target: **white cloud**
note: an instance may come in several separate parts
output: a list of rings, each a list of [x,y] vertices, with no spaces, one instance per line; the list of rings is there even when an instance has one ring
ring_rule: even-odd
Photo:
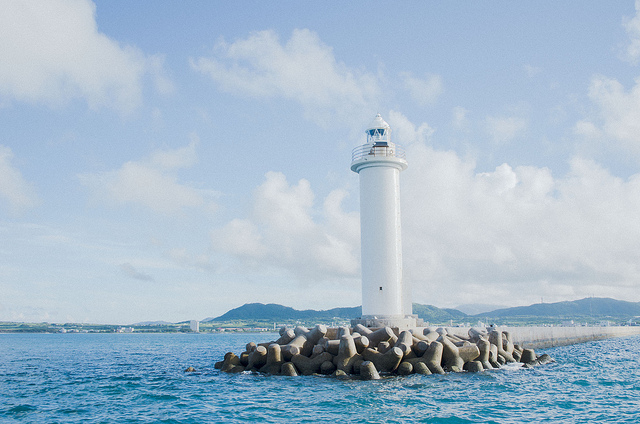
[[[524,69],[527,76],[531,78],[536,76],[542,72],[542,68],[530,65],[531,64],[526,64],[525,66],[524,64]]]
[[[255,97],[282,97],[293,100],[301,104],[308,118],[319,124],[327,126],[336,120],[343,121],[355,116],[362,117],[362,109],[369,110],[376,107],[380,91],[377,79],[374,75],[352,69],[343,63],[337,61],[331,48],[323,43],[315,33],[306,29],[296,29],[286,44],[281,44],[275,32],[270,30],[252,33],[248,38],[238,40],[231,44],[220,42],[213,58],[202,57],[190,60],[193,69],[209,76],[225,90]]]
[[[539,301],[542,295],[546,301],[573,299],[593,294],[637,301],[640,283],[640,222],[636,217],[640,204],[640,173],[625,180],[615,177],[595,162],[577,158],[570,162],[570,171],[566,176],[554,178],[549,169],[530,166],[514,167],[504,163],[491,172],[477,172],[473,160],[461,159],[455,152],[431,149],[424,141],[409,143],[407,150],[409,169],[401,174],[405,278],[413,284],[416,301],[452,306],[462,303],[528,304]]]
[[[441,76],[432,74],[427,74],[424,79],[414,77],[411,73],[405,72],[400,74],[400,76],[403,80],[405,88],[407,89],[414,100],[421,105],[427,105],[435,103],[440,95],[444,92],[444,87]]]
[[[597,107],[597,113],[591,120],[587,119],[577,123],[576,131],[593,137],[601,135],[618,143],[620,147],[636,155],[640,154],[640,121],[638,117],[640,113],[640,78],[636,78],[635,85],[628,91],[616,80],[601,76],[597,76],[592,79],[589,89],[589,97]]]
[[[636,15],[632,19],[624,20],[623,25],[630,39],[630,42],[625,52],[624,58],[633,64],[637,63],[640,56],[640,0],[636,0],[635,5]]]
[[[213,208],[212,198],[217,194],[213,192],[194,188],[178,182],[177,170],[192,166],[197,160],[195,149],[198,143],[197,136],[185,147],[173,150],[161,150],[153,152],[147,160],[126,162],[120,169],[98,174],[84,174],[79,176],[82,183],[91,189],[95,198],[107,203],[114,202],[121,204],[138,204],[164,214],[175,214],[186,208],[190,208],[206,206]]]
[[[527,120],[519,117],[506,117],[502,116],[498,117],[488,116],[485,121],[487,131],[492,137],[494,142],[498,144],[506,143],[514,139],[527,129],[528,125]]]
[[[20,171],[12,165],[11,161],[13,157],[13,153],[9,147],[0,145],[0,199],[4,199],[8,203],[10,210],[14,213],[18,213],[34,206],[39,202],[33,188],[29,183],[25,181]]]
[[[314,195],[308,181],[302,179],[295,185],[289,184],[282,173],[270,172],[265,175],[265,181],[255,190],[253,209],[250,218],[233,220],[223,227],[213,231],[212,238],[214,249],[228,254],[257,269],[276,269],[292,274],[305,281],[322,281],[328,278],[354,278],[359,268],[359,221],[357,213],[347,213],[342,210],[342,203],[347,194],[345,190],[334,190],[326,197],[320,210],[314,208]]]
[[[601,137],[602,135],[601,131],[591,122],[586,120],[581,120],[576,123],[573,130],[577,134],[583,136],[590,139],[596,139]]]
[[[9,0],[0,3],[0,98],[5,97],[12,100],[41,103],[56,106],[77,98],[84,98],[91,108],[105,106],[114,108],[124,113],[130,112],[141,103],[141,78],[148,72],[155,77],[156,85],[163,91],[169,90],[171,85],[163,73],[161,57],[146,57],[138,50],[129,46],[122,46],[99,31],[95,19],[95,4],[86,0],[61,0],[29,1]]]
[[[432,127],[427,124],[426,122],[417,127],[401,113],[393,110],[389,112],[389,121],[392,128],[392,137],[394,141],[404,146],[407,146],[413,143],[429,140],[435,131]]]
[[[452,122],[455,127],[459,129],[466,129],[469,125],[467,114],[468,114],[468,110],[460,106],[456,106],[458,107],[454,107],[452,115]]]
[[[570,173],[556,178],[548,168],[502,164],[489,172],[478,172],[473,159],[464,159],[454,152],[437,150],[427,145],[432,131],[427,123],[416,125],[397,111],[388,114],[395,141],[406,146],[409,168],[401,174],[403,246],[405,279],[412,284],[415,301],[453,307],[461,303],[530,304],[544,297],[545,301],[560,301],[593,295],[638,300],[640,285],[640,221],[635,218],[640,206],[640,173],[622,181],[593,161],[577,158],[570,161]],[[347,192],[338,189],[330,193],[319,209],[309,182],[303,179],[292,185],[282,173],[270,172],[254,193],[253,212],[247,217],[233,220],[211,233],[214,249],[240,261],[244,276],[248,268],[267,279],[292,273],[298,281],[320,283],[333,279],[351,283],[359,280],[359,222],[357,213],[344,211],[342,204]],[[276,290],[281,297],[285,291],[280,287]]]

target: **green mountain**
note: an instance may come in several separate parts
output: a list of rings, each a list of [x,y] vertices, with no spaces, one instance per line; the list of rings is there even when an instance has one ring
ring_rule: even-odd
[[[504,308],[476,315],[468,315],[456,309],[444,309],[429,305],[413,303],[413,313],[426,322],[438,324],[479,318],[483,319],[488,318],[501,321],[508,320],[535,322],[549,318],[557,320],[590,318],[594,320],[607,318],[628,319],[640,316],[640,302],[636,303],[623,301],[607,298],[586,298],[581,300],[552,303],[543,303],[522,307]],[[350,320],[361,316],[361,307],[336,308],[318,311],[314,310],[298,310],[278,304],[249,303],[233,309],[218,317],[205,319],[201,322],[222,321],[278,321],[297,320],[302,322],[341,320]]]
[[[430,305],[426,305],[413,303],[413,313],[426,322],[435,323],[443,323],[452,320],[458,320],[466,317],[467,315],[456,309],[443,309]]]
[[[277,304],[249,303],[233,309],[218,317],[205,319],[201,322],[222,321],[232,321],[236,320],[253,321],[261,320],[268,321],[299,320],[303,321],[341,319],[353,319],[361,316],[361,306],[356,307],[338,308],[318,311],[314,310],[297,310],[293,308]],[[418,317],[430,322],[446,322],[450,320],[457,320],[467,316],[463,313],[454,309],[441,309],[431,305],[423,305],[413,303],[413,313],[418,315]]]
[[[581,300],[550,303],[541,303],[528,306],[499,309],[489,312],[477,315],[475,316],[506,317],[545,317],[568,318],[601,317],[630,318],[640,316],[640,302],[631,302],[621,301],[609,298],[586,298]]]
[[[275,304],[250,303],[231,310],[224,314],[218,317],[206,319],[202,322],[219,321],[246,320],[266,320],[271,321],[294,320],[331,319],[336,318],[349,319],[357,317],[361,315],[361,307],[339,308],[318,311],[314,310],[297,310],[293,308]]]

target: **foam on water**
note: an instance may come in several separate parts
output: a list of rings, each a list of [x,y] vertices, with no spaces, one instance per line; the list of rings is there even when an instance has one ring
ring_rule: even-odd
[[[171,422],[180,423],[261,421],[266,422],[394,422],[501,423],[542,422],[564,423],[619,422],[638,423],[640,419],[640,337],[613,339],[546,350],[557,362],[532,369],[511,367],[476,374],[470,373],[386,378],[376,381],[340,380],[322,377],[283,377],[251,374],[229,375],[215,370],[213,366],[227,351],[240,352],[248,341],[272,341],[274,334],[2,334],[0,343],[0,422]],[[184,373],[187,366],[195,366],[197,373]]]

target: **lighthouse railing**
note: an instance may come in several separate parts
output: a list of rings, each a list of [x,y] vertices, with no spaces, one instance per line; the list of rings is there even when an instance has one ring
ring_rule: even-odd
[[[378,156],[395,157],[406,160],[405,150],[399,145],[390,143],[387,145],[379,145],[376,143],[369,143],[356,147],[352,152],[352,162],[362,159],[368,156]]]

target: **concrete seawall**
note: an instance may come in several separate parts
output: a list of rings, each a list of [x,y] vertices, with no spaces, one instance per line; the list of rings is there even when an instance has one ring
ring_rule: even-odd
[[[511,336],[513,343],[532,349],[539,349],[552,347],[569,345],[604,339],[636,335],[640,334],[640,326],[615,326],[599,327],[601,326],[587,327],[578,326],[572,327],[508,327],[500,326],[500,330],[509,332]],[[447,328],[450,333],[464,335],[468,333],[469,328],[461,327],[455,328]]]
[[[515,343],[535,349],[547,348],[557,346],[563,346],[610,338],[621,337],[640,334],[640,327],[636,326],[610,326],[606,327],[507,327],[502,330],[510,332]]]

